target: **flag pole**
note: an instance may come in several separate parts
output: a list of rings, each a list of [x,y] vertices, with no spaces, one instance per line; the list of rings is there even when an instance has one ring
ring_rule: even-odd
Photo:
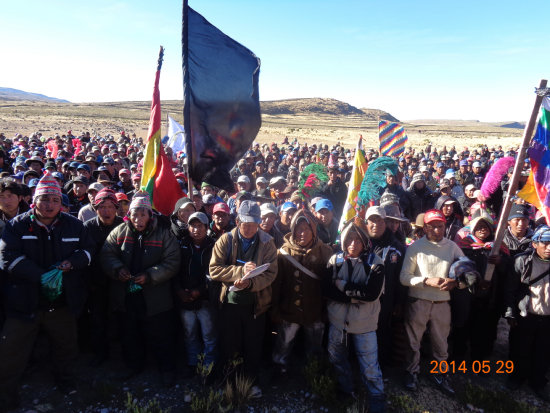
[[[526,124],[523,135],[523,139],[516,161],[503,207],[501,212],[493,246],[490,255],[497,255],[500,249],[505,230],[507,227],[508,216],[511,208],[511,199],[515,194],[518,186],[519,180],[526,156],[526,152],[532,137],[540,108],[544,96],[537,94],[529,122]],[[484,280],[491,281],[495,266],[494,264],[488,263],[485,274]],[[539,89],[547,88],[547,79],[541,79]]]
[[[193,183],[192,181],[190,172],[192,167],[192,148],[190,122],[190,100],[189,77],[188,52],[188,0],[183,0],[182,21],[182,58],[183,80],[183,123],[185,138],[185,142],[187,162],[188,192],[188,197],[192,198]]]

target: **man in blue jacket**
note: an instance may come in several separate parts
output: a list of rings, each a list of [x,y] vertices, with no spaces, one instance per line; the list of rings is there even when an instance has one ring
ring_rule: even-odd
[[[82,309],[86,298],[86,286],[83,269],[90,264],[92,250],[89,239],[81,221],[67,214],[60,212],[62,199],[61,190],[55,179],[48,173],[38,183],[33,200],[35,207],[8,222],[0,240],[0,268],[7,272],[4,294],[4,300],[7,318],[0,337],[0,406],[12,408],[18,405],[18,384],[30,356],[39,331],[44,330],[50,339],[54,366],[54,376],[59,389],[67,393],[74,392],[74,387],[71,366],[77,354],[77,330],[76,317]],[[56,297],[46,297],[42,292],[41,275],[55,268],[62,270],[62,292]]]

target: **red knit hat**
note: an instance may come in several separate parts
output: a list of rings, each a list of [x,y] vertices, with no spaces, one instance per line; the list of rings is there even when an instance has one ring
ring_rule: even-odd
[[[94,206],[97,207],[103,202],[107,200],[111,200],[117,208],[118,206],[118,201],[116,195],[114,191],[108,188],[104,188],[97,193],[94,199]]]
[[[33,202],[36,202],[37,198],[43,195],[54,195],[62,197],[62,192],[60,187],[56,179],[50,173],[46,173],[40,180],[37,185],[34,193]]]

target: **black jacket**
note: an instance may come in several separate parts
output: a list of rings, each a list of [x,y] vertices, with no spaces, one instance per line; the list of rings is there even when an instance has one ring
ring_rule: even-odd
[[[443,195],[438,198],[435,204],[435,209],[442,210],[443,204],[449,200],[454,201],[454,213],[450,217],[446,217],[446,222],[445,237],[453,241],[457,233],[463,226],[463,219],[464,217],[462,209],[459,202],[454,197],[450,196]]]
[[[81,221],[65,213],[60,213],[56,221],[48,228],[36,220],[33,214],[33,209],[16,217],[7,224],[0,240],[0,266],[8,273],[4,289],[4,302],[7,314],[15,317],[33,319],[40,308],[48,309],[41,295],[41,275],[49,271],[51,267],[65,260],[69,260],[74,268],[63,275],[63,295],[66,303],[73,314],[78,315],[83,307],[87,293],[84,271],[91,262],[91,253],[93,245],[85,227]]]
[[[434,199],[432,191],[425,185],[421,190],[417,190],[413,187],[408,189],[406,192],[407,197],[409,201],[409,207],[407,211],[405,211],[406,217],[413,223],[416,219],[417,215],[425,212],[433,207],[435,199]]]

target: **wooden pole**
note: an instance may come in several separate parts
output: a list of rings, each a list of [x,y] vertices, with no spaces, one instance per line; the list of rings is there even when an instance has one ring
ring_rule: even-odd
[[[526,156],[526,152],[531,140],[543,98],[543,95],[537,95],[533,109],[529,121],[526,125],[524,131],[522,144],[518,153],[512,176],[500,216],[494,243],[490,255],[497,255],[500,249],[505,231],[507,227],[508,216],[511,208],[511,198],[515,195],[518,185],[519,180]],[[488,263],[484,279],[491,282],[495,266],[494,264]],[[545,88],[547,84],[547,79],[541,79],[539,88]]]

